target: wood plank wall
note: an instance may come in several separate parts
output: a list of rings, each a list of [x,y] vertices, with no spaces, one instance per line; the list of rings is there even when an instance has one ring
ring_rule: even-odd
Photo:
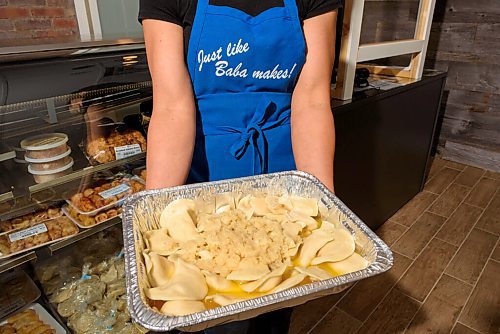
[[[500,0],[437,0],[425,68],[449,71],[442,108],[442,121],[438,150],[445,158],[494,170],[500,171]],[[362,32],[361,43],[408,38],[412,38],[418,9],[418,0],[366,0],[366,4]],[[379,62],[383,64],[407,65],[409,57],[399,57]]]

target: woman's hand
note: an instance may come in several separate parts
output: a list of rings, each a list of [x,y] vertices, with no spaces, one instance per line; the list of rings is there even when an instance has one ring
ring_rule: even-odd
[[[193,93],[190,79],[184,58],[183,28],[173,23],[148,19],[143,21],[143,27],[149,68],[153,82],[153,112],[148,131],[147,168],[147,189],[153,189],[180,185],[185,182],[189,172],[194,147],[196,114]]]
[[[331,76],[334,58],[335,33],[337,12],[333,11],[311,18],[304,21],[304,32],[307,48],[306,61],[300,75],[292,97],[292,104],[291,123],[293,151],[297,169],[308,172],[314,175],[332,191],[334,190],[333,166],[334,157],[335,135],[334,122],[331,107]]]

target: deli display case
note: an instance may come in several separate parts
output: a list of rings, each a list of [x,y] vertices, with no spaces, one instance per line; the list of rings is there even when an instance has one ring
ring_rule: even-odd
[[[106,52],[66,52],[47,59],[39,55],[31,59],[9,55],[0,61],[0,281],[7,288],[19,286],[23,292],[0,300],[0,332],[16,332],[16,326],[28,321],[39,326],[35,331],[51,333],[82,333],[106,331],[112,333],[131,333],[141,331],[131,323],[126,307],[121,228],[121,205],[127,196],[144,189],[146,176],[145,161],[147,128],[152,110],[152,89],[144,49],[135,47],[119,50],[111,48]],[[22,286],[35,286],[37,293],[30,292]],[[17,281],[9,278],[16,275],[22,277]],[[32,281],[24,284],[20,279]]]

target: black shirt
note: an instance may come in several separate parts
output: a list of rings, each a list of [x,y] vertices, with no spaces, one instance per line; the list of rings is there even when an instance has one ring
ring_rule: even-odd
[[[140,0],[139,19],[140,23],[144,19],[155,19],[170,22],[182,26],[184,31],[185,51],[187,50],[190,34],[196,12],[197,4],[197,0]],[[269,8],[285,6],[283,0],[209,0],[211,5],[228,6],[239,9],[250,15],[255,16]],[[341,0],[296,0],[300,20],[302,21],[312,17],[317,16],[341,7]]]

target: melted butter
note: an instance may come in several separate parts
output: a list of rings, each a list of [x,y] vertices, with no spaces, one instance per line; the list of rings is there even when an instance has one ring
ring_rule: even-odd
[[[211,309],[215,308],[220,307],[220,305],[216,303],[212,300],[210,300],[204,299],[203,302],[205,306],[206,309]]]

